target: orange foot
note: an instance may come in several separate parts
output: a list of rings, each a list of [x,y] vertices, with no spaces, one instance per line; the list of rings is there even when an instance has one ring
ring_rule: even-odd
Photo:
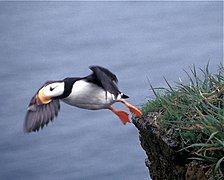
[[[138,109],[132,105],[128,103],[128,102],[123,99],[121,99],[121,102],[127,106],[129,108],[130,112],[131,112],[137,116],[137,117],[141,117],[142,116],[142,112]]]
[[[115,110],[111,105],[108,109],[110,110],[118,116],[124,125],[128,122],[130,122],[129,118],[128,113],[122,110]]]

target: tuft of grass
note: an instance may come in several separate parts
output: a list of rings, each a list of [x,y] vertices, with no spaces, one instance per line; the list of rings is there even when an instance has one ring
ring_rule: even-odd
[[[190,154],[188,158],[203,163],[208,171],[206,172],[212,172],[211,177],[218,178],[224,178],[224,68],[221,64],[217,74],[213,75],[209,73],[208,65],[206,65],[204,69],[199,69],[202,74],[200,79],[195,66],[191,69],[189,73],[185,71],[189,80],[189,84],[178,83],[176,87],[171,86],[165,78],[165,80],[169,88],[164,90],[158,90],[150,86],[155,96],[155,100],[149,100],[142,108],[143,116],[147,116],[148,112],[159,112],[158,120],[159,130],[165,134],[172,128],[172,138],[179,142],[179,151],[184,151]]]

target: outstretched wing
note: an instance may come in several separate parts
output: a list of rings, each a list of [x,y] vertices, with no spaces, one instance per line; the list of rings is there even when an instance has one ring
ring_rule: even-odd
[[[41,127],[41,129],[51,121],[53,120],[53,118],[57,116],[60,109],[60,103],[58,99],[53,99],[50,103],[46,104],[38,105],[36,101],[36,93],[32,98],[27,109],[27,112],[25,117],[24,126],[24,131],[27,132],[38,131]]]
[[[120,93],[120,92],[117,87],[118,80],[115,74],[112,73],[112,72],[105,68],[98,66],[91,66],[90,68],[93,72],[93,74],[91,76],[93,80],[94,81],[100,85],[106,91],[108,91],[116,96]]]

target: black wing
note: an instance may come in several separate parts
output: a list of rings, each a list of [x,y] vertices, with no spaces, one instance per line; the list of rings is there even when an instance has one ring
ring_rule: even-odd
[[[88,77],[90,77],[89,80],[92,81],[100,86],[106,91],[108,91],[116,96],[120,93],[120,92],[117,87],[118,80],[115,74],[112,73],[112,72],[105,68],[98,66],[91,66],[90,68],[93,72],[93,74]]]
[[[38,131],[41,127],[41,129],[51,121],[53,120],[53,118],[57,116],[60,109],[60,106],[59,99],[53,99],[50,103],[42,105],[38,105],[36,102],[36,93],[32,98],[28,107],[27,112],[25,117],[24,126],[24,131],[27,132]]]

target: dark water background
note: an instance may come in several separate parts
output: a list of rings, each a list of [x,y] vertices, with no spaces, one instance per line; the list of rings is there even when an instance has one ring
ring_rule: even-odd
[[[144,164],[145,154],[139,145],[138,132],[132,124],[123,126],[117,117],[108,110],[96,111],[81,110],[62,103],[61,111],[57,119],[41,132],[27,135],[23,133],[23,122],[27,105],[31,97],[46,80],[62,79],[68,76],[84,76],[90,73],[88,66],[96,64],[107,67],[117,75],[120,81],[119,88],[130,96],[129,102],[135,105],[139,105],[147,101],[147,97],[153,97],[148,85],[147,77],[155,87],[166,86],[163,77],[173,84],[180,76],[183,81],[187,81],[186,75],[183,70],[194,64],[199,67],[203,67],[210,60],[210,72],[217,72],[218,64],[223,61],[223,19],[222,14],[223,2],[217,2],[0,2],[0,97],[1,101],[0,112],[0,179],[32,180],[61,180],[86,179],[97,180],[101,179],[112,180],[136,180],[149,179],[147,170]],[[114,107],[127,109],[123,106],[118,104]]]

